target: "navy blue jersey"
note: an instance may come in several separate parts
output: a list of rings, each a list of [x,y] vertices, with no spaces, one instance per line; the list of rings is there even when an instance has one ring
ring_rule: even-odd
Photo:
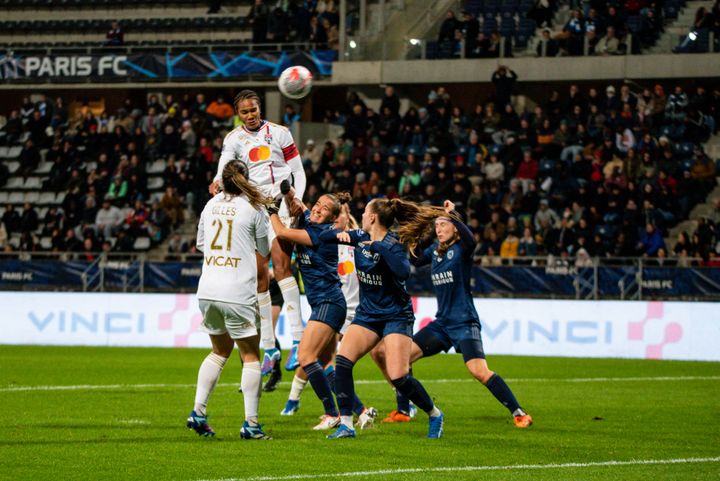
[[[390,232],[380,241],[371,242],[370,235],[360,229],[348,231],[351,239],[351,245],[355,246],[355,262],[360,288],[360,301],[356,311],[355,319],[367,322],[413,319],[412,301],[405,284],[410,272],[410,266],[407,253],[395,234]],[[330,231],[322,235],[323,240],[329,240],[336,239],[337,231]]]
[[[470,283],[472,270],[472,262],[471,258],[475,244],[473,236],[465,224],[453,221],[460,234],[460,240],[452,244],[442,256],[437,253],[440,242],[436,241],[412,261],[417,267],[431,262],[431,278],[438,303],[437,320],[446,324],[471,320],[479,320],[473,301]]]
[[[308,303],[313,306],[325,301],[331,301],[345,305],[344,297],[342,293],[340,279],[338,273],[338,249],[336,243],[321,242],[320,236],[324,231],[333,230],[333,223],[317,224],[310,221],[310,210],[306,210],[303,216],[299,218],[298,228],[306,231],[312,242],[312,246],[296,245],[297,258],[303,278]]]

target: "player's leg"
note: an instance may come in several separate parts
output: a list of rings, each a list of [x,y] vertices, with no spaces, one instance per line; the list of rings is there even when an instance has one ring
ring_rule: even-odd
[[[299,409],[301,395],[307,384],[308,380],[307,376],[302,368],[298,368],[295,372],[287,402],[280,414],[284,416],[290,416],[295,414]]]
[[[515,425],[520,428],[526,428],[533,424],[532,417],[523,410],[519,404],[513,392],[501,376],[489,369],[483,348],[479,326],[473,324],[469,328],[468,336],[457,342],[462,353],[466,365],[471,374],[487,388],[500,403],[508,409],[513,416]]]
[[[297,350],[304,331],[300,307],[300,297],[299,288],[296,280],[291,271],[291,258],[293,247],[292,243],[281,241],[276,238],[272,242],[271,252],[274,274],[283,297],[286,308],[286,315],[290,326],[290,330],[293,341],[293,345],[285,367],[286,370],[291,371],[297,368],[299,364],[297,360]]]
[[[311,319],[309,322],[298,348],[298,359],[313,389],[323,405],[324,413],[320,423],[313,429],[329,429],[337,425],[339,415],[331,389],[323,367],[319,360],[319,356],[326,348],[329,343],[335,346],[335,331],[326,323]]]
[[[260,361],[259,335],[255,335],[235,340],[239,349],[241,358],[243,362],[242,375],[241,381],[244,401],[245,416],[245,420],[240,432],[241,438],[246,439],[271,439],[262,429],[262,425],[259,424],[259,417],[258,413],[261,394],[262,379]]]
[[[378,411],[371,407],[366,407],[356,393],[353,400],[353,412],[358,418],[356,425],[363,429],[367,429],[373,426]],[[319,361],[325,368],[325,374],[328,379],[329,384],[332,391],[337,395],[336,386],[336,374],[334,364],[335,361],[336,347],[333,343],[329,343],[319,357]],[[342,339],[342,334],[336,334],[336,344]]]
[[[346,330],[336,361],[336,391],[340,410],[341,424],[336,432],[327,437],[333,439],[356,436],[353,426],[353,402],[355,395],[353,376],[353,368],[355,363],[378,343],[381,337],[377,331],[377,327],[368,323],[360,325],[357,321]]]
[[[409,373],[410,356],[414,342],[408,333],[392,332],[384,337],[386,348],[385,363],[388,375],[396,389],[409,399],[419,408],[426,412],[429,417],[429,425],[428,438],[441,438],[443,431],[444,417],[441,411],[437,408],[429,395],[421,383]]]
[[[276,281],[272,278],[270,281],[270,287],[272,314],[273,332],[277,331],[276,330],[278,319],[283,306],[283,299]],[[281,358],[275,364],[270,374],[269,378],[263,387],[263,392],[271,392],[275,390],[278,384],[282,379]],[[275,348],[282,352],[279,342],[276,337],[275,344]]]
[[[272,370],[275,364],[279,362],[281,354],[279,349],[276,348],[276,342],[272,320],[272,305],[271,296],[269,290],[269,258],[256,253],[257,267],[258,274],[257,278],[258,282],[258,311],[260,318],[260,326],[261,346],[265,352],[262,364],[261,371],[263,376],[269,374]]]
[[[224,366],[232,352],[233,342],[227,332],[216,334],[211,334],[212,351],[203,361],[198,371],[194,408],[188,417],[186,424],[188,428],[193,429],[199,436],[210,437],[215,435],[214,430],[208,425],[206,408],[210,397],[217,383]],[[209,328],[208,318],[217,315],[211,311],[205,314],[205,325]]]

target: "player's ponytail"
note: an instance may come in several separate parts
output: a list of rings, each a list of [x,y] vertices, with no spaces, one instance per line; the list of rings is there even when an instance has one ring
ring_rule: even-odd
[[[442,216],[447,216],[443,208],[433,206],[423,205],[412,202],[399,199],[393,199],[389,201],[395,218],[399,225],[397,232],[401,242],[408,247],[410,252],[414,252],[419,241],[424,237],[430,234],[434,226],[435,219]]]
[[[333,207],[331,210],[331,214],[334,220],[340,214],[343,206],[349,203],[352,198],[348,192],[339,192],[331,194],[324,195],[333,202]]]
[[[263,194],[247,180],[248,173],[246,166],[241,162],[236,160],[227,163],[223,170],[222,177],[223,188],[226,195],[236,196],[244,194],[253,208],[258,209],[265,205],[272,203],[272,199]]]

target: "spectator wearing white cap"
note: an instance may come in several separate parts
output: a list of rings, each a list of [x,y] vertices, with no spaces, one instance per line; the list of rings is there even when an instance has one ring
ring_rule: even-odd
[[[309,168],[314,173],[318,172],[321,166],[322,153],[320,149],[317,148],[313,139],[307,139],[305,147],[302,153],[302,156],[306,169]]]

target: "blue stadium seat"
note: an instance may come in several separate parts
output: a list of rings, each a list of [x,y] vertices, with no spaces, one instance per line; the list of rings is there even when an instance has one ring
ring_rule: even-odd
[[[485,0],[484,5],[484,11],[485,15],[490,14],[495,15],[499,12],[500,8],[500,1],[498,0]]]
[[[693,158],[687,158],[683,160],[681,164],[681,170],[691,170],[695,162]]]
[[[520,6],[520,0],[503,0],[500,10],[501,15],[509,14],[513,16],[519,12]]]
[[[484,4],[483,0],[469,0],[465,5],[465,9],[473,14],[476,18],[481,16],[484,9]]]
[[[539,170],[541,174],[545,174],[549,173],[553,171],[555,166],[555,160],[547,158],[544,158],[540,160]]]
[[[513,17],[509,17],[503,16],[501,19],[500,29],[499,29],[501,36],[506,37],[511,37],[515,32],[515,21]]]
[[[683,142],[676,144],[676,152],[683,157],[692,157],[694,149],[694,144],[690,142]]]
[[[638,34],[642,29],[642,17],[639,15],[632,15],[627,17],[627,24],[629,32],[633,34]]]
[[[514,47],[517,48],[527,48],[527,47],[529,43],[529,35],[526,33],[518,32],[520,33],[515,34],[514,41]]]

